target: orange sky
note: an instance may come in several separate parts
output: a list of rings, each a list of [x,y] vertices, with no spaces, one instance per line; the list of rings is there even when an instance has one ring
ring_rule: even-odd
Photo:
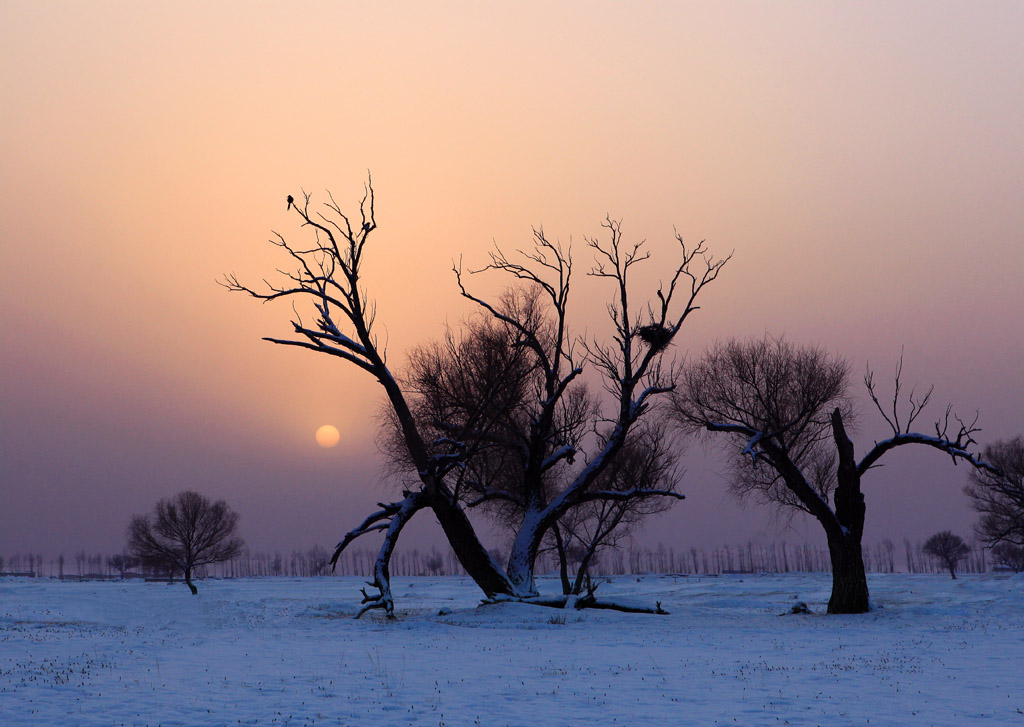
[[[265,242],[271,230],[294,231],[284,196],[330,188],[344,207],[358,203],[367,168],[374,172],[380,230],[365,274],[397,369],[409,347],[439,334],[466,313],[449,273],[453,257],[481,263],[493,239],[508,247],[527,243],[531,224],[566,242],[597,233],[604,215],[621,217],[627,234],[648,239],[656,256],[671,252],[672,229],[734,257],[679,345],[694,352],[718,338],[775,332],[845,353],[859,372],[868,360],[886,377],[904,345],[908,381],[936,384],[936,402],[981,409],[982,441],[1024,433],[1024,5],[1017,3],[411,3],[20,3],[0,1],[0,402],[0,551],[118,550],[129,515],[186,486],[226,499],[242,514],[244,534],[257,549],[331,544],[385,493],[372,440],[377,391],[364,375],[330,360],[262,343],[259,336],[287,333],[289,310],[231,296],[213,282],[226,271],[255,282],[282,262]],[[930,451],[921,456],[898,453],[868,486],[868,540],[954,529],[966,535],[973,518],[960,492],[966,473]],[[651,528],[650,539],[688,532],[685,546],[775,537],[766,509],[737,510],[697,446],[681,489],[691,498]],[[602,331],[602,287],[593,280],[580,282],[578,328]],[[327,421],[342,429],[342,446],[317,448],[312,433]],[[860,444],[885,434],[866,410]]]

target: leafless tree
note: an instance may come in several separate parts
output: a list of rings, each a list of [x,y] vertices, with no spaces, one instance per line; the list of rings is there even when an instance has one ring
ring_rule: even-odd
[[[863,378],[871,400],[891,430],[891,436],[875,444],[858,462],[846,427],[853,419],[849,396],[849,367],[845,360],[816,347],[797,347],[780,338],[765,337],[759,340],[733,341],[717,345],[685,371],[682,383],[672,397],[676,419],[688,429],[728,433],[744,445],[734,461],[732,491],[740,497],[754,496],[787,509],[803,511],[817,519],[826,533],[834,579],[828,613],[862,613],[871,609],[861,544],[866,510],[860,480],[890,449],[915,443],[932,447],[984,471],[993,467],[970,452],[977,426],[955,417],[947,406],[945,419],[935,424],[935,436],[910,431],[912,426],[930,399],[932,390],[919,397],[913,389],[905,399],[901,394],[902,357],[896,370],[893,397],[888,407],[879,400],[871,371]],[[956,434],[950,434],[950,417],[956,422]]]
[[[239,516],[222,501],[212,502],[194,491],[184,491],[171,498],[158,500],[151,516],[138,514],[132,517],[128,530],[128,548],[144,565],[174,572],[181,572],[193,595],[199,593],[192,580],[193,571],[198,567],[230,560],[242,549],[243,541],[235,535]]]
[[[923,551],[941,562],[948,570],[952,579],[956,579],[955,570],[956,564],[970,553],[970,549],[961,537],[947,530],[936,533],[928,538],[923,545]]]
[[[585,466],[588,446],[599,451],[604,443],[592,433],[601,416],[597,400],[578,378],[562,395],[548,432],[535,426],[547,397],[543,372],[532,349],[522,344],[520,331],[486,316],[469,320],[458,335],[450,331],[443,341],[414,349],[405,382],[417,420],[436,447],[445,448],[457,441],[464,457],[453,490],[467,506],[484,508],[513,538],[519,531],[528,506],[530,451],[572,447],[575,453],[541,473],[542,500],[549,501]],[[550,527],[544,543],[558,557],[564,592],[579,594],[585,574],[601,549],[614,546],[644,517],[663,510],[682,496],[677,493],[676,450],[666,435],[667,428],[634,427],[620,453],[609,461],[593,488],[599,493],[621,493],[621,497],[583,497]],[[535,290],[509,289],[498,304],[503,315],[514,316],[548,347],[554,344],[552,318]],[[411,469],[398,424],[390,417],[392,426],[384,428],[382,449],[389,454],[397,474]],[[570,560],[576,565],[575,586],[569,580]],[[548,444],[533,441],[538,436],[547,436]]]
[[[976,531],[980,539],[990,546],[1000,543],[1007,543],[1024,547],[1024,437],[1018,436],[1010,440],[998,441],[987,446],[984,451],[985,460],[995,469],[972,470],[965,491],[972,501],[972,505],[981,515]]]
[[[139,564],[138,558],[126,553],[111,555],[106,559],[108,568],[118,571],[120,577],[124,578],[127,571]]]
[[[494,302],[470,292],[461,264],[453,269],[462,295],[477,305],[486,322],[480,331],[512,339],[512,347],[495,347],[483,381],[467,376],[478,363],[453,370],[452,387],[474,389],[470,400],[487,401],[492,414],[439,401],[432,417],[422,400],[432,394],[416,384],[403,388],[386,363],[384,350],[374,331],[375,308],[367,299],[361,276],[365,245],[376,228],[372,185],[368,183],[354,224],[330,196],[322,209],[312,209],[308,193],[291,207],[313,240],[298,246],[276,233],[273,241],[291,258],[294,269],[285,273],[284,282],[257,291],[229,275],[225,286],[265,301],[287,299],[308,301],[316,312],[310,325],[296,315],[292,338],[265,339],[334,356],[369,373],[383,386],[408,473],[402,500],[383,504],[340,541],[334,561],[353,540],[370,532],[385,532],[374,570],[373,593],[364,592],[364,610],[379,608],[394,614],[388,564],[403,526],[422,508],[432,509],[462,567],[489,597],[535,598],[534,566],[546,533],[569,511],[586,500],[671,496],[675,493],[599,491],[602,473],[623,448],[632,427],[648,412],[654,399],[670,390],[673,384],[660,365],[661,357],[687,317],[695,311],[698,294],[716,278],[725,261],[711,258],[703,244],[688,247],[677,234],[680,254],[669,281],[657,291],[658,302],[639,315],[629,306],[630,270],[650,256],[641,243],[625,244],[619,223],[607,219],[608,241],[587,240],[598,261],[591,274],[612,283],[615,292],[609,307],[615,331],[612,343],[580,342],[570,334],[567,316],[572,276],[572,254],[536,230],[533,246],[510,257],[499,249],[479,272],[505,274],[518,287]],[[510,506],[518,515],[507,566],[503,569],[485,549],[466,514],[466,507],[508,503],[514,489],[518,500]],[[613,404],[599,420],[598,447],[585,458],[573,425],[574,409],[586,408],[587,397],[578,383],[588,362],[601,373]],[[415,360],[408,381],[430,374],[434,355],[462,355],[456,337]],[[517,447],[495,446],[498,439],[523,426],[529,435]],[[515,462],[513,480],[503,480],[498,461]],[[500,403],[527,400],[528,411]],[[555,490],[549,484],[557,472],[561,483]],[[527,386],[532,396],[523,399],[519,387]]]
[[[1024,546],[1020,546],[1007,542],[1001,542],[992,547],[992,555],[995,563],[1008,567],[1016,573],[1024,571]]]
[[[559,561],[563,593],[581,595],[589,578],[590,569],[602,551],[619,546],[645,518],[666,510],[675,498],[682,499],[675,489],[681,476],[678,469],[679,447],[668,435],[668,429],[644,422],[634,428],[618,456],[605,468],[595,488],[597,492],[624,494],[622,499],[608,497],[584,498],[579,505],[566,513],[552,529],[552,541]],[[575,562],[576,572],[571,585],[568,578],[569,561]]]

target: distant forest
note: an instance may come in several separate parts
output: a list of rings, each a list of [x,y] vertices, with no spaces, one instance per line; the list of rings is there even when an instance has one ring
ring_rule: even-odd
[[[828,548],[824,546],[779,542],[771,545],[748,544],[713,548],[676,548],[669,546],[618,548],[604,551],[590,568],[595,576],[659,574],[714,575],[739,573],[827,572],[831,571]],[[111,579],[125,577],[160,578],[161,574],[142,570],[126,555],[89,554],[81,550],[68,559],[63,554],[47,559],[41,555],[16,553],[6,557],[0,556],[0,575],[72,579]],[[199,577],[307,577],[332,575],[328,549],[318,546],[303,550],[294,550],[289,553],[245,550],[235,559],[200,570]],[[888,539],[864,549],[865,566],[870,573],[940,573],[947,570],[942,562],[924,553],[922,543],[912,544],[906,538],[900,548]],[[390,562],[393,576],[433,576],[466,575],[451,550],[400,549]],[[370,577],[377,554],[374,549],[348,549],[340,556],[334,575]],[[995,566],[990,551],[976,544],[956,568],[961,573],[986,573]],[[557,575],[557,559],[543,552],[538,562],[540,574]],[[496,551],[492,554],[500,563],[507,555]]]

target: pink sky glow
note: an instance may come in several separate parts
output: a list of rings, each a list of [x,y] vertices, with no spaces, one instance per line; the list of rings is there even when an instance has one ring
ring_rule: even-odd
[[[657,2],[393,3],[2,3],[0,11],[0,424],[0,554],[118,551],[130,514],[149,510],[157,499],[189,487],[226,500],[241,514],[243,535],[255,550],[331,545],[390,492],[374,442],[379,393],[366,374],[335,360],[264,343],[260,336],[288,334],[289,306],[260,305],[215,285],[226,271],[254,283],[285,262],[266,241],[272,230],[298,235],[284,197],[330,189],[343,208],[356,209],[368,168],[373,172],[379,229],[364,275],[396,370],[411,347],[436,337],[468,313],[450,274],[454,258],[477,267],[495,241],[508,249],[528,244],[532,225],[575,247],[581,269],[589,264],[581,238],[598,234],[605,215],[620,218],[629,239],[647,239],[654,259],[637,282],[637,301],[649,294],[673,251],[672,229],[733,258],[677,341],[678,353],[694,355],[717,340],[774,333],[849,356],[856,379],[869,363],[886,383],[903,348],[906,384],[935,385],[935,402],[921,419],[927,432],[949,401],[967,417],[980,411],[981,443],[1024,433],[1024,3]],[[917,539],[947,527],[967,536],[974,518],[961,491],[967,471],[931,450],[897,453],[867,481],[867,541]],[[686,454],[685,501],[651,523],[638,540],[681,547],[817,537],[818,525],[796,518],[788,529],[764,508],[741,508],[725,495],[722,461],[697,442]],[[601,280],[580,281],[576,327],[597,335],[606,329]],[[855,440],[860,449],[885,435],[884,422],[864,405]],[[319,447],[313,433],[328,422],[342,431],[338,447]],[[413,542],[430,542],[426,524],[411,532]]]

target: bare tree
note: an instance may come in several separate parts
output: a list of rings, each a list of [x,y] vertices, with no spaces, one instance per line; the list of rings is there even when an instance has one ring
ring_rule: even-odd
[[[683,498],[675,489],[680,477],[678,468],[679,448],[668,436],[666,428],[643,422],[633,429],[619,454],[603,472],[595,489],[599,492],[624,494],[623,499],[603,498],[585,499],[575,508],[566,513],[552,529],[552,540],[559,560],[564,594],[582,595],[589,578],[590,570],[602,551],[619,546],[645,518],[666,510],[672,503],[672,498]],[[568,566],[570,559],[575,563],[577,571],[571,585],[568,579]],[[645,493],[662,493],[653,496]]]
[[[106,559],[108,568],[118,571],[119,577],[124,578],[127,571],[139,564],[139,559],[129,554],[123,553],[110,556]]]
[[[929,537],[923,545],[923,551],[941,562],[948,570],[952,579],[956,579],[955,570],[956,564],[970,553],[970,549],[961,537],[949,531],[941,531]]]
[[[468,508],[481,507],[514,538],[522,527],[531,492],[529,452],[573,448],[569,455],[540,472],[540,499],[548,503],[586,466],[589,449],[601,450],[604,442],[592,432],[602,416],[597,400],[578,378],[561,395],[547,431],[537,426],[547,398],[543,366],[538,365],[534,350],[522,344],[520,330],[488,317],[467,320],[459,336],[450,331],[444,340],[413,350],[405,382],[416,418],[435,446],[445,448],[457,441],[464,458],[453,489]],[[661,511],[683,496],[677,493],[677,453],[665,429],[645,424],[632,430],[619,454],[609,460],[593,489],[608,496],[584,496],[567,510],[549,530],[541,549],[553,551],[559,560],[564,594],[579,593],[588,568],[602,549],[616,545],[642,517]],[[498,304],[503,315],[514,316],[548,347],[554,344],[550,306],[546,307],[536,290],[509,289]],[[391,416],[392,426],[385,429],[381,448],[390,455],[396,474],[411,469],[398,425]],[[575,586],[569,580],[570,560],[576,565]]]
[[[732,341],[715,346],[684,372],[683,382],[673,396],[673,408],[680,423],[689,429],[728,433],[744,445],[734,460],[732,491],[740,497],[754,496],[787,509],[806,512],[821,523],[827,538],[833,575],[833,586],[828,613],[862,613],[871,609],[861,545],[866,508],[860,481],[885,453],[899,446],[917,444],[929,446],[980,469],[989,470],[993,467],[969,452],[977,427],[954,416],[956,435],[949,434],[951,411],[948,407],[944,420],[936,423],[934,436],[913,432],[911,427],[931,398],[931,388],[921,397],[913,390],[905,399],[901,397],[902,357],[897,368],[891,406],[885,408],[877,396],[873,375],[869,370],[864,379],[869,396],[893,434],[877,443],[858,461],[846,427],[853,419],[848,392],[849,371],[847,361],[814,347],[797,347],[781,339],[766,337],[760,340]]]
[[[981,515],[976,531],[981,540],[990,546],[1002,543],[1024,546],[1024,437],[1018,436],[1013,439],[995,442],[984,449],[984,459],[992,465],[994,469],[973,470],[970,474],[970,480],[964,491],[972,501],[972,505]]]
[[[992,547],[992,552],[993,560],[998,564],[1010,568],[1013,572],[1018,573],[1024,570],[1024,546],[1020,546],[1007,542],[1001,542]]]
[[[311,209],[309,194],[291,207],[311,233],[312,241],[299,247],[275,232],[274,242],[291,258],[294,268],[281,283],[256,291],[228,275],[225,286],[265,301],[287,298],[308,301],[316,312],[311,325],[298,316],[293,322],[294,337],[265,339],[334,356],[369,373],[382,385],[409,473],[401,500],[384,504],[344,537],[335,551],[334,562],[353,540],[372,531],[385,534],[374,568],[373,593],[364,592],[364,610],[379,608],[394,614],[388,563],[404,525],[422,508],[432,509],[462,567],[489,597],[535,598],[534,567],[544,537],[566,513],[586,500],[673,496],[672,492],[613,492],[596,489],[602,473],[621,451],[634,424],[649,412],[652,401],[672,388],[670,377],[661,368],[659,360],[686,318],[697,309],[695,301],[704,286],[715,280],[725,261],[712,259],[702,244],[688,247],[677,234],[680,255],[670,281],[657,291],[658,303],[637,314],[628,306],[630,268],[650,257],[641,244],[625,244],[618,222],[605,221],[610,241],[587,240],[598,261],[591,274],[611,282],[616,292],[609,307],[615,331],[612,345],[590,340],[579,345],[569,332],[567,316],[572,270],[571,253],[536,231],[533,246],[510,258],[497,249],[483,270],[507,275],[519,288],[495,302],[469,292],[461,265],[454,268],[461,295],[477,305],[493,331],[515,341],[511,349],[495,349],[496,358],[486,364],[505,376],[452,381],[453,387],[474,387],[496,416],[453,407],[443,416],[426,416],[416,397],[430,394],[404,389],[385,362],[385,353],[374,332],[374,309],[362,286],[361,273],[366,243],[376,228],[372,185],[367,185],[355,224],[330,197],[322,210]],[[516,525],[506,568],[502,568],[483,546],[466,514],[466,507],[509,501],[511,489],[494,464],[496,457],[511,457],[512,449],[493,446],[505,426],[526,427],[528,435],[515,450]],[[599,420],[598,447],[585,458],[573,427],[574,408],[584,407],[586,397],[577,385],[588,361],[602,374],[613,404]],[[533,386],[528,413],[500,402],[519,398],[515,386]],[[558,472],[562,483],[554,490],[548,484]]]
[[[183,572],[186,583],[194,596],[199,592],[192,580],[193,571],[198,567],[230,560],[242,549],[243,541],[235,535],[239,516],[229,508],[224,501],[211,502],[205,497],[193,491],[184,491],[171,498],[159,500],[151,516],[137,515],[132,517],[128,530],[128,548],[144,565],[174,572]]]

